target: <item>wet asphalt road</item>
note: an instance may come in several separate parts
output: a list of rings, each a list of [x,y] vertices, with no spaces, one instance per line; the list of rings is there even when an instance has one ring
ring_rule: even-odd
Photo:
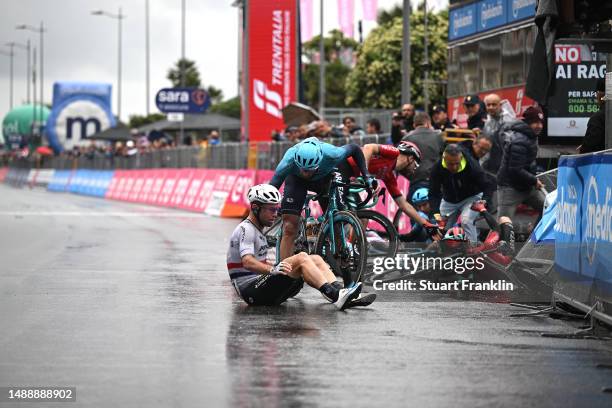
[[[506,304],[445,300],[429,301],[378,302],[366,309],[338,312],[310,288],[279,308],[248,308],[235,297],[225,269],[226,240],[238,221],[212,218],[196,214],[28,189],[18,190],[0,184],[0,318],[3,326],[0,341],[0,386],[77,386],[77,402],[66,406],[176,407],[279,406],[547,407],[612,407],[612,394],[602,392],[602,387],[612,387],[612,370],[596,368],[596,364],[612,364],[612,344],[599,340],[571,340],[540,337],[542,333],[569,333],[576,329],[569,323],[544,317],[508,318],[516,309]],[[0,403],[0,406],[29,406],[25,403]],[[64,405],[37,403],[35,407]]]

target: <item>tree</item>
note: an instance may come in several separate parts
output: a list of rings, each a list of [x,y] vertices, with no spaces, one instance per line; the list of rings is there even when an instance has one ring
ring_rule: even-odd
[[[167,75],[167,79],[171,82],[173,87],[180,87],[183,85],[186,87],[200,87],[201,83],[200,74],[195,62],[188,59],[179,59],[172,68],[169,69]],[[182,84],[181,77],[183,71],[185,76],[184,84]]]
[[[356,66],[347,79],[347,104],[352,106],[393,109],[401,104],[402,14],[394,9],[379,15],[379,21],[385,22],[370,33],[364,42],[359,52]],[[447,79],[447,53],[448,11],[444,10],[437,13],[428,12],[429,50],[429,78],[431,82],[428,88],[431,104],[445,103],[444,87],[439,83]],[[424,11],[421,6],[417,11],[413,12],[410,17],[411,28],[410,32],[411,48],[411,88],[412,102],[423,105],[423,75],[425,67],[421,66],[424,59]]]
[[[208,94],[212,104],[215,105],[213,104],[221,103],[223,100],[223,92],[222,90],[211,85],[206,88],[206,91]]]
[[[344,36],[342,32],[338,30],[331,30],[328,37],[324,37],[324,46],[326,62],[325,82],[326,90],[326,105],[336,107],[345,107],[346,93],[344,78],[346,78],[351,71],[353,51],[359,46],[357,42]],[[308,62],[304,64],[303,77],[305,103],[314,107],[318,107],[319,101],[319,47],[320,35],[314,37],[309,41],[304,43],[302,47],[303,56]]]
[[[149,124],[166,119],[166,115],[162,113],[153,113],[147,116],[135,115],[129,115],[129,128],[138,128],[143,126]]]
[[[241,115],[241,109],[240,98],[237,96],[222,102],[217,103],[211,106],[210,111],[214,113],[217,113],[236,118],[240,119]]]

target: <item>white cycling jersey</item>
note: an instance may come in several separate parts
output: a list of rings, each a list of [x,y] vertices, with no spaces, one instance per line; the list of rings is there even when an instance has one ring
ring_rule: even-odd
[[[249,220],[245,219],[236,227],[231,236],[226,260],[229,276],[237,291],[240,292],[240,288],[261,276],[256,272],[250,271],[243,266],[242,261],[242,257],[246,255],[252,255],[259,261],[266,263],[266,259],[269,247],[266,239],[262,232]]]

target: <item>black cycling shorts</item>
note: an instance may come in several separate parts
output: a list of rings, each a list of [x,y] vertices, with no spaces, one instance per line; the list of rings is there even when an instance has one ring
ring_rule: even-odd
[[[307,195],[307,191],[311,191],[320,194],[327,194],[332,176],[332,173],[322,179],[314,181],[308,180],[295,175],[291,175],[286,178],[282,201],[281,204],[281,214],[287,214],[300,215]],[[324,212],[327,208],[328,202],[328,197],[320,197],[319,202]]]
[[[290,297],[296,296],[302,288],[304,282],[302,278],[296,279],[292,278],[286,275],[278,275],[264,274],[244,288],[241,289],[240,293],[243,299],[250,305],[274,306],[279,305],[284,302]]]

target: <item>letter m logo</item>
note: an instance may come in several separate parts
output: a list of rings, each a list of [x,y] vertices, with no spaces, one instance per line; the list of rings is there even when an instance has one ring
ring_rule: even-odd
[[[73,130],[75,125],[79,125],[80,135],[80,139],[85,139],[88,135],[92,135],[100,132],[101,127],[101,123],[97,118],[93,117],[86,119],[79,117],[72,117],[66,119],[66,139],[73,139]],[[88,132],[89,129],[93,129],[94,131]]]

